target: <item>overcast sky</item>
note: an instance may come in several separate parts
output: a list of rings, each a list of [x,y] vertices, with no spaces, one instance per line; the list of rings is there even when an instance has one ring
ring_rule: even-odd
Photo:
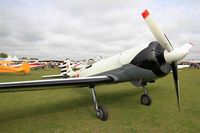
[[[200,10],[200,0],[139,0],[60,0],[0,0],[0,53],[3,52],[20,57],[34,57],[42,59],[64,59],[68,57],[75,59],[86,58],[91,58],[100,55],[104,58],[133,47],[137,45],[144,44],[148,45],[150,41],[156,40],[146,25],[141,15],[141,14],[144,9],[148,9],[154,18],[175,47],[180,46],[188,42],[193,42],[195,45],[187,58],[191,59],[196,58],[200,59],[200,24],[199,20]]]

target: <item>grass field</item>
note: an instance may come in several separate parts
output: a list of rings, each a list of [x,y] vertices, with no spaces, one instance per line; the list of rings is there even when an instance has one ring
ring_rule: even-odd
[[[149,84],[148,87],[150,94],[153,100],[152,105],[148,107],[140,104],[140,97],[143,93],[143,90],[135,87],[130,83],[126,83],[114,85],[100,86],[97,87],[97,93],[98,101],[106,106],[109,112],[109,121],[103,122],[97,119],[94,111],[91,93],[88,88],[73,88],[61,87],[67,89],[58,89],[41,91],[8,93],[0,93],[0,132],[3,133],[129,133],[140,132],[161,133],[178,133],[176,132],[185,133],[192,132],[196,133],[200,131],[200,70],[196,69],[185,69],[179,72],[180,77],[181,97],[181,102],[182,108],[181,112],[178,112],[174,86],[172,76],[171,74],[164,78],[157,80],[155,84]],[[30,75],[25,76],[9,74],[0,74],[0,82],[9,81],[28,80],[39,79],[42,75],[59,73],[59,69],[46,69],[44,70],[35,70],[30,73]]]

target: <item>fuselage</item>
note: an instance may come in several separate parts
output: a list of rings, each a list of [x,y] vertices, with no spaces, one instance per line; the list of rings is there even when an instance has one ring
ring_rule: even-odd
[[[160,45],[158,42],[151,42],[149,46],[145,45],[140,45],[120,53],[95,63],[89,67],[78,72],[79,76],[82,77],[94,76],[99,75],[97,76],[104,75],[111,76],[116,82],[137,81],[142,80],[146,82],[151,81],[153,81],[158,78],[166,75],[170,72],[171,68],[170,65],[165,62],[162,58],[164,50]]]

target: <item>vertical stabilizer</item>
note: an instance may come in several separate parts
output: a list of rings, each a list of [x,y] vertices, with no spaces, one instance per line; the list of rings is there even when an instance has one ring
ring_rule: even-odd
[[[28,63],[23,63],[20,67],[18,71],[19,72],[24,72],[22,73],[26,74],[30,73],[30,67]]]
[[[69,76],[73,74],[74,72],[72,69],[71,64],[69,63],[71,63],[69,59],[66,59],[62,65],[61,66],[61,75],[69,75]]]

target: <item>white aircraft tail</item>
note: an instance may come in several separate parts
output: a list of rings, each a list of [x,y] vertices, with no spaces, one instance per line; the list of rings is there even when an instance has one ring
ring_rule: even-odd
[[[71,64],[69,63],[71,63],[69,59],[66,59],[62,65],[61,66],[61,75],[69,75],[69,76],[73,74],[74,72],[72,69]]]
[[[47,75],[41,77],[43,78],[62,78],[67,77],[67,78],[74,74],[74,72],[71,67],[70,63],[71,63],[69,59],[66,59],[63,64],[62,64],[58,66],[62,69],[61,70],[60,74],[54,75]]]

